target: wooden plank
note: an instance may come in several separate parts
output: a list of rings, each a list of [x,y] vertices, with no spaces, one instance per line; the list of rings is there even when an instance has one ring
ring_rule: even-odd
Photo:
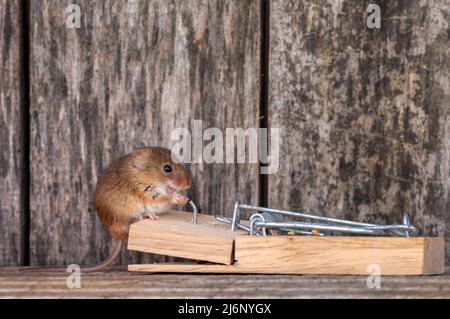
[[[220,0],[210,1],[135,1],[138,6],[134,11],[127,1],[117,0],[98,1],[82,0],[76,2],[81,8],[81,29],[68,29],[66,25],[68,1],[41,0],[31,2],[31,185],[31,264],[36,265],[49,265],[77,263],[92,264],[105,258],[112,248],[112,243],[96,216],[92,206],[92,195],[99,175],[112,159],[143,145],[172,146],[171,133],[175,128],[184,127],[192,131],[192,120],[202,120],[204,128],[257,127],[259,122],[259,1]],[[256,202],[258,198],[258,164],[220,164],[208,165],[203,163],[190,166],[194,181],[188,194],[204,211],[231,214],[235,195],[240,192],[243,201]],[[124,252],[120,263],[151,261],[152,258]]]
[[[230,275],[190,274],[150,274],[132,273],[125,271],[112,271],[100,273],[83,274],[81,278],[81,289],[68,289],[67,284],[67,273],[54,273],[46,274],[29,272],[13,273],[3,273],[0,268],[0,298],[157,298],[178,298],[182,299],[203,298],[224,298],[228,299],[243,298],[269,299],[274,298],[344,298],[348,299],[373,298],[450,298],[450,275],[430,276],[385,276],[381,278],[381,289],[368,289],[366,276],[327,276],[257,275],[245,276],[238,274]]]
[[[271,0],[269,114],[269,126],[282,128],[279,172],[269,176],[269,206],[283,209],[301,209],[331,216],[385,223],[400,222],[402,212],[409,212],[420,235],[446,237],[447,260],[450,260],[450,223],[449,186],[450,166],[449,129],[450,75],[449,2],[436,0],[421,2],[388,1],[381,5],[381,29],[369,29],[366,25],[368,1],[351,0],[333,1]]]
[[[329,274],[366,275],[371,272],[368,269],[369,265],[373,265],[379,269],[381,275],[427,275],[444,273],[444,266],[445,254],[443,238],[428,238],[412,237],[408,238],[392,237],[319,237],[281,236],[261,237],[239,236],[235,239],[235,254],[240,267],[247,269],[253,269],[256,273]]]
[[[199,214],[198,220],[198,224],[192,224],[192,213],[176,211],[171,211],[166,214],[161,215],[158,221],[154,221],[144,220],[131,225],[128,243],[128,249],[144,252],[177,257],[214,262],[229,265],[233,262],[234,239],[235,235],[243,232],[231,232],[229,226],[215,220],[215,218],[209,215]]]
[[[245,272],[236,265],[205,264],[185,263],[156,263],[152,264],[132,264],[128,265],[128,271],[134,272],[157,273],[212,273],[216,274],[225,273],[241,273]]]
[[[424,262],[424,273],[429,274],[440,274],[444,272],[445,266],[445,238],[425,238],[424,249],[423,264]]]
[[[25,169],[23,165],[24,145],[23,119],[24,95],[22,84],[25,75],[21,66],[25,63],[22,59],[22,1],[16,0],[0,1],[0,137],[0,266],[9,265],[19,265],[24,262],[25,254],[24,248],[26,235],[24,231],[25,217],[25,200],[23,191],[23,181]]]
[[[237,263],[230,266],[209,264],[192,264],[170,263],[131,265],[127,266],[129,271],[157,273],[243,273],[266,274],[298,274],[321,275],[371,275],[376,266],[381,276],[388,275],[431,275],[444,273],[444,238],[397,238],[363,237],[294,237],[280,236],[262,237],[236,236],[235,249]]]

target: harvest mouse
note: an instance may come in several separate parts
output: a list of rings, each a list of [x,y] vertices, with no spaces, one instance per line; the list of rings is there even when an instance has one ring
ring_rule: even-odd
[[[113,161],[107,168],[104,174],[99,180],[94,195],[94,204],[97,214],[108,232],[115,238],[119,240],[110,256],[104,261],[99,264],[82,269],[83,272],[93,272],[102,270],[111,266],[121,251],[123,241],[128,238],[129,227],[132,223],[145,219],[158,220],[158,215],[167,211],[174,205],[186,205],[188,198],[176,192],[189,188],[191,184],[191,179],[186,169],[181,164],[173,162],[170,150],[159,147],[143,147]],[[62,268],[40,268],[34,270],[45,271],[61,270]]]
[[[138,149],[131,153],[112,162],[99,181],[94,196],[94,205],[99,217],[106,228],[115,239],[125,240],[128,236],[128,229],[131,223],[144,219],[156,220],[158,215],[167,211],[174,205],[186,205],[188,198],[177,193],[177,191],[189,188],[191,184],[191,180],[185,168],[180,164],[173,162],[170,150],[158,147],[147,147]]]

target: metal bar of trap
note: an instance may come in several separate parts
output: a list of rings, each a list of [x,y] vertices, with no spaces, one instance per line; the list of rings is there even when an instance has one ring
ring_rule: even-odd
[[[188,204],[191,206],[193,210],[193,224],[197,224],[198,220],[198,210],[195,204],[191,199],[190,201],[189,199]]]
[[[339,224],[357,226],[377,226],[379,225],[369,223],[353,221],[327,217],[309,214],[301,212],[295,212],[276,209],[266,208],[265,207],[253,206],[245,204],[239,204],[239,208],[241,209],[256,210],[254,211],[273,213],[280,214],[288,216],[296,217],[300,217],[308,219],[326,221],[326,222]]]
[[[274,222],[255,222],[254,225],[258,227],[263,227],[267,229],[278,229],[283,227],[287,228],[300,229],[308,229],[323,230],[341,232],[345,232],[359,234],[366,234],[381,235],[385,234],[384,230],[389,230],[394,229],[386,226],[386,228],[379,227],[372,227],[362,228],[356,227],[338,226],[326,224],[311,223],[295,222],[284,222],[280,223]],[[404,226],[402,225],[394,225],[397,226]]]
[[[229,218],[219,215],[214,217],[217,219],[215,220],[217,220],[230,225],[232,224],[232,220],[229,219]],[[237,227],[248,232],[250,232],[250,227],[240,224],[236,224]]]
[[[410,224],[408,215],[404,212],[403,217],[403,224],[391,225],[381,225],[369,223],[352,221],[315,215],[299,212],[295,212],[250,205],[245,204],[241,204],[237,201],[234,207],[233,217],[231,223],[231,229],[233,232],[237,227],[244,229],[240,223],[240,210],[243,209],[253,210],[259,212],[252,215],[250,219],[250,226],[249,233],[254,234],[254,227],[262,228],[265,236],[265,228],[284,230],[288,229],[315,230],[323,230],[358,234],[379,235],[384,235],[389,233],[409,237],[411,232],[415,231],[415,227]],[[318,223],[296,222],[282,222],[266,221],[264,217],[260,212],[274,214],[278,214],[295,217],[299,217],[312,220],[317,220],[325,222],[325,224]],[[224,216],[221,221],[225,222]],[[227,218],[226,223],[230,222]]]

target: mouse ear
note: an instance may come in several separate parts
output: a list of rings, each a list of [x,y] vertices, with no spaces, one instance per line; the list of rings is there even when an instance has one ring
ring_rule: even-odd
[[[146,168],[146,164],[148,160],[147,158],[148,156],[149,155],[144,152],[139,150],[136,150],[132,155],[132,163],[134,168],[141,170]]]

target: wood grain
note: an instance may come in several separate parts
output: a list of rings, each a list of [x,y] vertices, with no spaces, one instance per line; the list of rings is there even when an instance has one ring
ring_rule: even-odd
[[[217,127],[222,130],[228,127],[257,127],[259,115],[259,1],[180,1],[137,1],[138,7],[134,14],[130,11],[126,1],[115,0],[103,1],[78,0],[81,10],[81,29],[66,29],[66,11],[70,1],[31,1],[31,237],[31,261],[32,265],[87,264],[97,262],[108,255],[112,245],[96,216],[92,206],[92,194],[99,175],[112,159],[143,145],[171,146],[171,134],[174,128],[183,127],[192,130],[192,120],[203,120],[204,128]],[[255,203],[258,197],[258,165],[208,164],[194,164],[190,166],[194,180],[193,186],[188,195],[205,211],[230,215],[236,194],[240,193],[243,200]],[[140,257],[124,253],[120,262],[143,261]]]
[[[214,275],[208,274],[182,275],[164,274],[144,275],[140,273],[132,273],[124,271],[113,271],[101,273],[84,274],[81,278],[81,289],[67,289],[67,273],[61,274],[50,273],[44,274],[28,273],[5,273],[0,270],[0,298],[177,298],[181,299],[204,298],[224,298],[229,299],[244,298],[267,299],[276,298],[280,299],[297,298],[338,298],[342,299],[375,298],[450,298],[450,279],[449,272],[445,275],[424,277],[420,276],[386,276],[382,278],[381,289],[368,289],[366,276],[328,276],[254,275],[250,276],[236,275]]]
[[[384,223],[400,222],[402,212],[408,212],[420,235],[447,237],[447,261],[450,257],[450,194],[450,129],[449,105],[450,99],[450,46],[448,17],[450,13],[450,2],[437,0],[423,2],[343,0],[317,1],[271,0],[269,110],[270,127],[279,127],[283,130],[279,172],[268,177],[269,205],[275,208],[304,210],[330,216]],[[379,3],[381,7],[381,29],[369,29],[366,25],[368,3]]]
[[[215,274],[246,273],[244,271],[235,265],[213,264],[206,264],[184,263],[154,263],[152,264],[132,264],[128,265],[128,271],[133,272],[156,273],[190,273],[203,274],[207,273],[211,274]]]
[[[195,264],[169,263],[128,265],[128,271],[159,273],[242,273],[265,274],[352,275],[362,275],[367,276],[378,270],[380,275],[428,275],[441,274],[445,272],[444,266],[445,254],[443,238],[396,238],[352,237],[299,237],[277,236],[263,237],[237,236],[235,240],[235,247],[236,263],[230,266],[210,264]],[[367,268],[371,265],[379,268]]]
[[[234,239],[236,235],[244,232],[231,232],[229,226],[215,220],[215,218],[209,215],[199,214],[197,224],[192,223],[192,213],[177,211],[171,211],[160,216],[158,221],[152,221],[146,220],[131,224],[128,242],[128,249],[137,251],[157,254],[211,262],[230,265],[233,261],[234,253]]]
[[[2,1],[0,3],[0,266],[9,265],[18,265],[23,263],[25,258],[24,243],[26,236],[24,232],[25,216],[25,199],[23,189],[24,166],[23,165],[24,137],[22,108],[25,107],[23,96],[23,75],[22,46],[21,40],[22,32],[22,5],[20,0]]]
[[[430,238],[412,237],[408,238],[380,237],[319,237],[281,236],[261,237],[239,236],[235,239],[235,253],[238,267],[260,273],[323,274],[367,275],[371,273],[368,269],[369,264],[378,266],[382,275],[427,275],[444,273],[445,254],[443,238]]]

